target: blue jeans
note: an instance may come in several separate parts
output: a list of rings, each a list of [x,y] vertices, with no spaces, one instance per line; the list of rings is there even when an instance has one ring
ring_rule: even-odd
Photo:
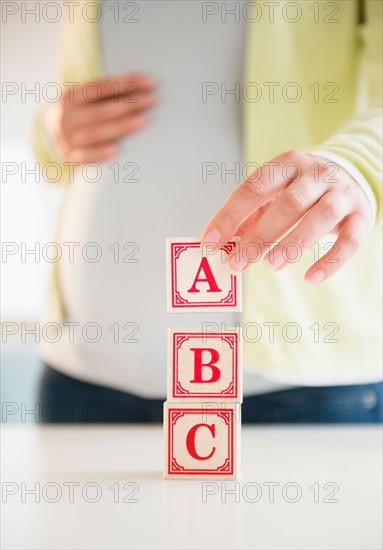
[[[382,423],[382,401],[383,383],[375,383],[351,386],[304,387],[244,397],[242,408],[242,423],[283,423],[287,424],[318,423],[323,424],[346,423]],[[148,399],[117,390],[81,381],[61,373],[46,365],[40,383],[39,397],[41,421],[51,423],[90,423],[163,422],[163,399]]]

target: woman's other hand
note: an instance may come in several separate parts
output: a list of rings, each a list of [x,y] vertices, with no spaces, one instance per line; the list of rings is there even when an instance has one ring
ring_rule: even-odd
[[[68,87],[59,102],[49,106],[46,113],[47,131],[56,149],[63,160],[69,162],[86,163],[100,161],[114,156],[118,150],[117,143],[118,139],[145,126],[148,120],[145,113],[155,102],[154,88],[156,83],[152,77],[137,73],[129,73],[125,75],[97,80],[81,85]]]

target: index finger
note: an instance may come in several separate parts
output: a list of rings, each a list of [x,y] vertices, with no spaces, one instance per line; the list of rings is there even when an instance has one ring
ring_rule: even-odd
[[[211,243],[218,244],[227,242],[233,237],[240,226],[259,208],[267,203],[284,190],[297,177],[297,172],[289,169],[287,178],[283,170],[290,153],[279,156],[261,166],[241,183],[230,195],[219,210],[210,220],[204,230],[201,239],[203,243]]]
[[[72,83],[64,97],[66,102],[71,103],[92,103],[113,98],[117,101],[121,98],[129,97],[130,101],[135,101],[135,96],[141,91],[146,91],[151,89],[155,86],[156,82],[153,77],[139,73],[133,72],[122,75],[89,81],[80,85],[76,85],[76,83]]]

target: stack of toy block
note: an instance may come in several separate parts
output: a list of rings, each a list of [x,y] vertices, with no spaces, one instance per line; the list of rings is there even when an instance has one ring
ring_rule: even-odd
[[[168,377],[167,400],[164,404],[164,478],[195,479],[203,478],[234,479],[238,476],[240,448],[240,407],[242,400],[242,357],[240,328],[221,325],[211,323],[212,331],[205,327],[171,327],[168,332]],[[224,312],[241,310],[241,276],[232,274],[228,266],[227,257],[235,251],[238,244],[236,238],[220,247],[209,247],[208,243],[202,249],[200,239],[167,239],[167,296],[169,313],[198,312]]]

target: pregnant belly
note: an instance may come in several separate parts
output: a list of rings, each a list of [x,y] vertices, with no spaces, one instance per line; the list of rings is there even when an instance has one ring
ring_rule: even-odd
[[[74,259],[65,254],[59,266],[59,276],[65,305],[71,317],[86,322],[93,318],[108,324],[126,319],[127,313],[135,318],[165,316],[165,238],[173,236],[199,236],[206,223],[237,183],[238,176],[233,174],[224,183],[221,172],[210,177],[202,174],[206,167],[220,167],[224,162],[228,169],[240,163],[240,143],[233,119],[229,116],[216,127],[204,117],[185,120],[182,125],[178,119],[162,125],[159,112],[149,126],[140,132],[121,141],[119,156],[109,161],[77,170],[74,182],[68,187],[63,205],[59,235],[60,242],[71,243]]]

